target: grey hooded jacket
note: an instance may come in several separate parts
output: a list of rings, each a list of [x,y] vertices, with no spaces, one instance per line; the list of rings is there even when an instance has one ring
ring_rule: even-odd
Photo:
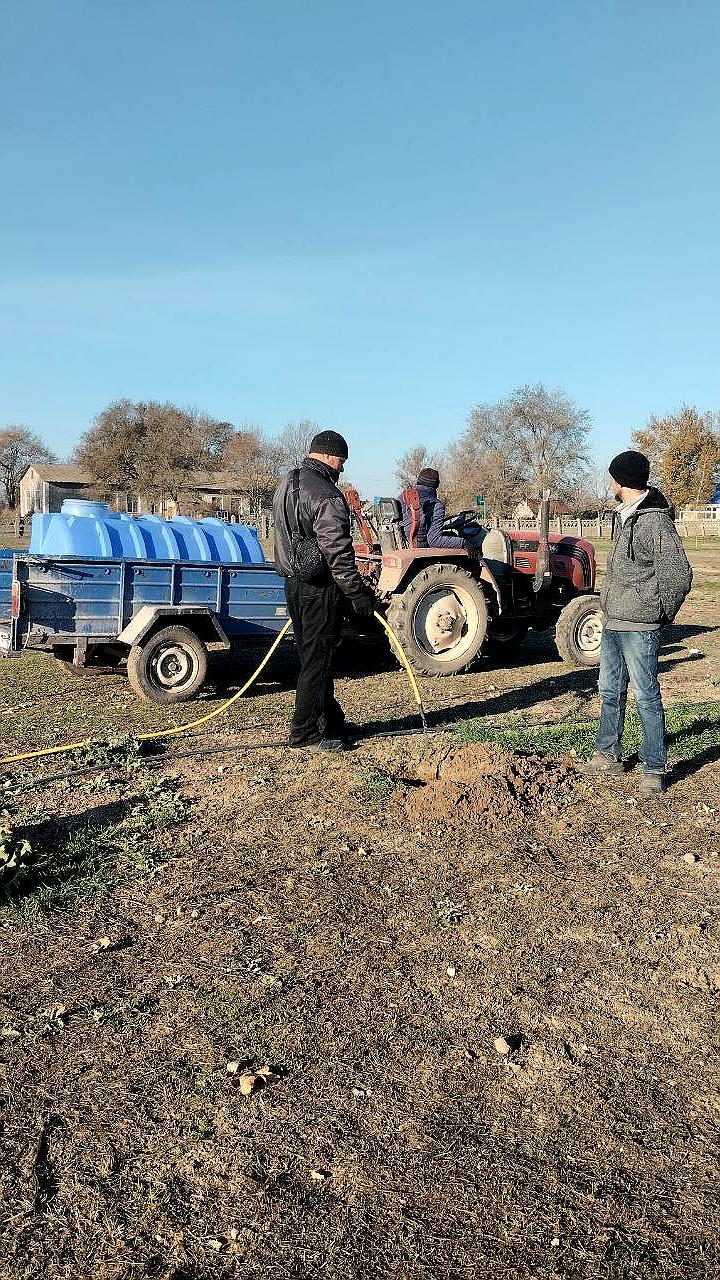
[[[692,572],[681,540],[676,530],[669,502],[659,490],[652,488],[624,525],[618,518],[613,545],[609,554],[605,579],[600,594],[600,601],[605,617],[605,626],[611,630],[656,630],[674,619],[691,588]]]

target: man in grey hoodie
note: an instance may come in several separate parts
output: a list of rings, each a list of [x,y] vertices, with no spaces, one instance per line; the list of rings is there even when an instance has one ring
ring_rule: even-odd
[[[624,772],[621,743],[624,728],[628,688],[632,688],[643,734],[640,756],[643,768],[642,793],[663,792],[666,766],[665,719],[658,678],[658,666],[662,628],[673,620],[690,590],[692,573],[667,500],[659,490],[648,486],[650,465],[646,456],[630,449],[614,458],[609,468],[612,489],[620,506],[600,600],[604,615],[599,682],[601,713],[594,755],[581,769],[586,775],[617,774]]]

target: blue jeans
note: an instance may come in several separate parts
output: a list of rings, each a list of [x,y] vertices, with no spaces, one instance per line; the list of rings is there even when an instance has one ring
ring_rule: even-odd
[[[645,773],[665,770],[667,759],[665,740],[665,718],[658,678],[658,661],[661,644],[660,631],[615,631],[604,629],[602,639],[599,684],[601,699],[601,714],[595,749],[618,761],[622,756],[621,741],[624,729],[628,687],[632,688],[643,734],[640,758]]]

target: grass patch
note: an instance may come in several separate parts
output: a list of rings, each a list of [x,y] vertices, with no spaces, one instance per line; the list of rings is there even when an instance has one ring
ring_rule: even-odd
[[[373,769],[365,769],[360,774],[358,783],[354,790],[354,795],[359,801],[369,804],[381,804],[388,799],[397,785],[396,781],[388,774],[382,771]]]
[[[137,737],[131,734],[117,734],[90,744],[86,747],[81,748],[70,754],[70,759],[80,767],[98,765],[121,766],[131,772],[143,767],[143,758],[141,754],[141,744]]]
[[[23,919],[33,920],[41,913],[68,905],[81,897],[107,889],[113,882],[115,870],[114,850],[108,838],[113,828],[87,824],[77,828],[64,838],[60,837],[56,843],[43,840],[37,848],[32,846],[32,856],[26,876],[9,891],[6,910],[20,915]]]
[[[96,816],[77,821],[49,819],[35,832],[12,826],[9,813],[4,814],[5,825],[4,860],[10,863],[0,885],[0,900],[5,899],[3,909],[31,920],[44,911],[63,907],[86,895],[107,890],[121,874],[150,874],[167,859],[167,848],[155,838],[158,834],[179,824],[188,813],[189,801],[164,781],[145,774],[138,779],[136,790],[127,801],[100,807]]]
[[[592,753],[598,726],[598,720],[563,721],[553,725],[507,724],[498,729],[496,721],[486,724],[480,717],[460,724],[455,731],[456,738],[462,743],[493,742],[508,750],[560,756],[574,750],[579,757],[588,756]],[[667,735],[670,755],[673,760],[693,760],[703,756],[710,759],[713,752],[720,754],[720,700],[695,704],[679,703],[666,707]],[[639,718],[632,708],[628,713],[623,743],[624,754],[632,755],[641,745],[642,733]]]

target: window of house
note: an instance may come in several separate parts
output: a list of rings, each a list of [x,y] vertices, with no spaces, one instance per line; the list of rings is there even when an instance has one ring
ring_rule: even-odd
[[[126,497],[126,511],[130,514],[137,514],[139,511],[139,496],[128,494]]]

